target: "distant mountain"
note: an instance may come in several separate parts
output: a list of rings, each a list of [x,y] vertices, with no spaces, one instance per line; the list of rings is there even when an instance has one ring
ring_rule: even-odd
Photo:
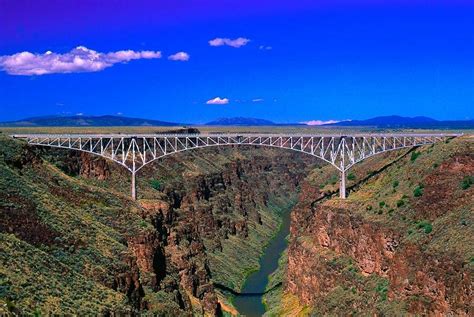
[[[235,117],[231,117],[233,118],[220,118],[216,120],[206,123],[206,125],[223,126],[269,126],[276,125],[274,122],[267,120],[255,118]]]
[[[30,127],[39,126],[49,127],[68,126],[178,126],[182,124],[176,123],[146,119],[136,118],[132,118],[121,116],[103,115],[105,116],[89,116],[78,115],[74,116],[50,116],[29,118],[17,121],[7,122],[0,123],[0,126],[19,126],[23,127],[32,126]]]
[[[359,120],[343,121],[330,124],[326,124],[323,126],[340,127],[364,127],[387,128],[411,128],[418,129],[416,128],[435,129],[470,129],[474,128],[474,120],[448,121],[441,121],[422,116],[412,117],[405,117],[392,115],[394,116],[382,116],[364,120]]]

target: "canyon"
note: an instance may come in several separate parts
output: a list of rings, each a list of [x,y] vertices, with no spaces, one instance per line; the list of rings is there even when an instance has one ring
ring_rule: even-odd
[[[241,291],[248,275],[258,269],[259,258],[281,224],[281,208],[292,204],[288,250],[282,254],[279,269],[270,277],[269,292],[263,296],[269,315],[345,315],[363,312],[374,315],[468,315],[472,314],[473,226],[473,188],[459,185],[474,174],[473,142],[465,138],[421,148],[383,154],[355,167],[347,182],[351,192],[347,201],[337,199],[337,173],[314,158],[290,151],[249,147],[197,150],[172,156],[143,169],[138,180],[139,196],[136,202],[130,200],[128,174],[119,167],[89,154],[47,149],[33,149],[20,142],[0,136],[1,206],[1,300],[10,312],[130,314],[147,313],[168,316],[206,316],[237,315],[232,295]],[[415,197],[414,190],[419,187],[423,194]]]

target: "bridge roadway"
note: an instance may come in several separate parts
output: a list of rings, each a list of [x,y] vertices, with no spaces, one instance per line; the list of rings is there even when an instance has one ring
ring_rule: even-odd
[[[15,134],[10,137],[26,140],[29,145],[44,146],[74,150],[85,152],[100,156],[123,166],[132,173],[131,184],[132,199],[136,199],[136,173],[146,165],[165,156],[188,150],[213,146],[238,145],[274,147],[297,151],[317,157],[335,167],[340,173],[340,198],[346,198],[346,173],[349,168],[367,158],[385,152],[405,148],[414,147],[441,142],[449,138],[461,136],[463,134],[426,133],[418,134],[413,133],[321,134],[299,134],[295,133],[279,134],[255,133],[250,134],[242,133],[206,133],[202,134]]]

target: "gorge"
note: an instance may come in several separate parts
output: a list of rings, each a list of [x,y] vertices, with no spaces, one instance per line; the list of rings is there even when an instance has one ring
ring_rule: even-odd
[[[279,268],[271,277],[264,300],[269,315],[349,314],[364,311],[379,315],[396,313],[469,315],[471,310],[473,255],[472,243],[473,199],[472,187],[464,188],[460,184],[474,173],[473,142],[463,138],[436,145],[384,154],[356,167],[348,178],[348,185],[353,191],[346,202],[329,196],[337,191],[337,174],[313,158],[289,151],[248,147],[196,150],[204,153],[198,156],[191,152],[170,157],[145,169],[138,180],[139,194],[137,202],[130,201],[127,173],[101,158],[59,150],[32,149],[20,142],[1,137],[1,187],[0,198],[2,213],[2,301],[13,311],[28,313],[38,310],[45,313],[97,312],[130,314],[144,312],[167,316],[212,315],[236,315],[240,300],[225,289],[245,293],[253,278],[258,279],[259,293],[265,286],[262,282],[273,269],[267,263],[275,264],[288,232],[280,231],[279,248],[269,253],[273,259],[263,258],[265,273],[259,276],[250,274],[258,269],[260,257],[288,215],[290,220],[288,249],[282,255]],[[38,290],[32,302],[27,296],[33,288]],[[421,188],[422,196],[414,195],[415,188]]]

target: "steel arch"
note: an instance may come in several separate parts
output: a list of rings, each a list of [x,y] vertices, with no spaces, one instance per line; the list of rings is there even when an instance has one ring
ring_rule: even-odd
[[[439,142],[451,137],[459,136],[459,134],[364,134],[342,135],[331,134],[323,135],[297,134],[224,134],[159,134],[137,135],[111,134],[17,134],[12,137],[26,140],[28,144],[81,151],[100,156],[125,167],[132,175],[132,197],[135,198],[135,174],[145,166],[157,160],[170,155],[194,149],[219,146],[236,145],[262,146],[286,149],[304,153],[320,159],[332,165],[341,172],[341,197],[345,199],[345,172],[355,164],[375,155],[395,150]]]

